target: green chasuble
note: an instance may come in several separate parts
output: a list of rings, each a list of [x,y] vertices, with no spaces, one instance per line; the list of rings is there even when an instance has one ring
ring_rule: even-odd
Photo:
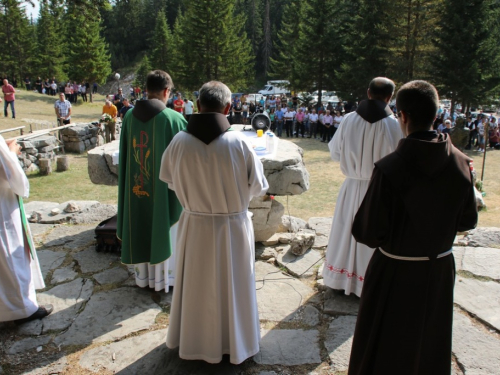
[[[148,262],[152,264],[158,264],[169,258],[172,253],[170,238],[170,229],[179,219],[182,208],[174,192],[168,189],[168,185],[159,179],[159,172],[161,164],[162,155],[176,133],[185,129],[187,122],[181,114],[165,107],[164,103],[155,99],[137,102],[134,108],[126,113],[122,125],[120,140],[117,236],[122,242],[121,261],[126,264],[135,264]]]

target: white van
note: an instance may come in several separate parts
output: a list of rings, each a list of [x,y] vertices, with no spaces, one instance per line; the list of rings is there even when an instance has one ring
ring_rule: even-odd
[[[266,95],[264,96],[273,95],[290,94],[290,91],[288,87],[290,84],[290,82],[286,80],[275,80],[273,81],[268,81],[266,86],[261,91],[260,89],[259,94]]]
[[[264,96],[260,94],[248,94],[244,96],[247,103],[253,102],[254,104],[258,104],[261,99]]]

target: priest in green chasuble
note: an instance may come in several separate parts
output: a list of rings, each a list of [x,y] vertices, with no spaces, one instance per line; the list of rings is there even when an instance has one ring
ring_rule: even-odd
[[[148,73],[146,85],[148,100],[137,101],[133,110],[128,111],[124,117],[120,136],[118,210],[117,236],[122,242],[122,252],[121,259],[124,264],[134,265],[137,286],[153,288],[158,291],[164,289],[167,294],[174,281],[175,257],[174,251],[177,225],[182,208],[174,192],[169,189],[167,184],[159,180],[159,172],[162,155],[176,133],[185,129],[187,123],[181,114],[165,107],[173,85],[170,75],[160,70],[156,70]]]

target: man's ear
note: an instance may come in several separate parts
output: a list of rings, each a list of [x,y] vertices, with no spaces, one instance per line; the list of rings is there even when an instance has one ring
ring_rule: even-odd
[[[225,107],[223,111],[224,116],[225,115],[228,115],[231,105],[229,102]]]
[[[201,108],[200,101],[198,98],[196,101],[198,112],[199,113],[201,112]]]

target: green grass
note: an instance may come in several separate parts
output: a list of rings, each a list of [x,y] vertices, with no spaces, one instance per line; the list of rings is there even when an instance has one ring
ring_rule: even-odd
[[[87,154],[81,155],[71,155],[69,171],[62,172],[54,172],[47,176],[42,176],[38,174],[32,174],[28,176],[30,184],[30,198],[24,201],[47,201],[61,203],[71,200],[94,200],[102,203],[117,204],[117,186],[94,185],[90,180],[87,169]],[[55,161],[52,169],[55,171]]]

